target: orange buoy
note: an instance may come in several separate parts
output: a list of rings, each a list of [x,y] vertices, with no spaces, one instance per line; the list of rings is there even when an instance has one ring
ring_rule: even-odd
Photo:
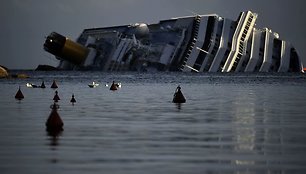
[[[42,88],[46,88],[45,83],[44,85],[44,81],[42,81],[42,83],[40,87]]]
[[[51,88],[55,89],[59,87],[57,85],[54,79],[53,82],[51,86]]]
[[[70,101],[73,105],[76,101],[76,100],[74,96],[74,94],[72,94],[72,97]]]
[[[58,92],[56,90],[55,92],[54,99],[53,97],[54,102],[58,102],[59,99],[60,101],[59,95],[58,97]]]
[[[19,88],[15,96],[15,99],[20,100],[24,99],[24,96],[22,92],[21,93],[20,85]]]
[[[114,80],[110,88],[110,90],[114,91],[118,89],[117,87],[119,87],[115,84]]]
[[[62,120],[57,111],[57,110],[59,107],[60,106],[55,103],[49,107],[52,109],[52,110],[46,122],[47,131],[52,131],[50,132],[57,131],[61,131],[63,130],[63,126],[64,124]]]
[[[175,93],[174,94],[173,101],[171,102],[176,103],[185,103],[186,101],[185,97],[184,96],[181,91],[181,87],[179,85],[176,89]]]

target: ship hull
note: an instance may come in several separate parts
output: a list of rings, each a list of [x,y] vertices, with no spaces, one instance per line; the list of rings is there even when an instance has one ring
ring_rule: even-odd
[[[54,55],[61,61],[58,68],[66,70],[83,70],[81,69],[108,71],[172,71],[195,72],[303,72],[303,66],[296,50],[290,43],[280,39],[279,34],[267,28],[261,29],[254,28],[257,18],[257,14],[250,11],[245,12],[241,12],[237,20],[226,19],[216,15],[202,15],[174,18],[167,20],[163,20],[156,24],[139,24],[110,27],[87,29],[84,30],[75,42],[61,35],[54,32],[49,35],[46,40],[44,45],[44,49]]]

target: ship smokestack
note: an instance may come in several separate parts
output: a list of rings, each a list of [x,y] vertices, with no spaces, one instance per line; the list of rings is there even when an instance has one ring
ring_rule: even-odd
[[[44,45],[44,50],[58,57],[59,58],[67,61],[74,64],[79,65],[85,62],[87,56],[89,52],[89,49],[84,46],[69,39],[55,32],[52,32],[46,39]]]

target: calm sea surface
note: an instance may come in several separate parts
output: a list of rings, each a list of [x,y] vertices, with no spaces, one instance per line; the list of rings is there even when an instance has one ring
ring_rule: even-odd
[[[306,74],[211,74],[159,73],[155,74],[135,73],[70,72],[37,72],[25,71],[32,78],[26,79],[0,79],[0,173],[10,173],[52,174],[67,173],[76,174],[81,173],[144,174],[154,174],[158,173],[177,174],[229,173],[233,174],[250,173],[278,173],[283,174],[306,173]],[[45,123],[51,111],[50,106],[53,102],[54,90],[49,87],[54,79],[57,81],[60,100],[58,112],[64,122],[64,131],[57,136],[47,135]],[[172,103],[172,96],[178,84],[181,88],[188,102],[179,106]],[[114,92],[104,85],[114,80],[122,83],[122,88]],[[47,89],[28,88],[24,85],[28,82],[40,85],[44,79]],[[20,103],[14,97],[18,89],[19,85],[25,97]],[[94,80],[101,85],[96,88],[90,88],[86,86]],[[73,93],[77,101],[74,106],[69,102]]]

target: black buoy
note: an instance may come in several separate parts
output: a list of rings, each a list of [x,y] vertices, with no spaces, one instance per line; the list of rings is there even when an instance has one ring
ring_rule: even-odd
[[[53,98],[54,102],[58,102],[59,99],[60,101],[59,95],[58,97],[58,93],[59,92],[55,91],[55,94]]]
[[[57,85],[54,79],[53,82],[51,86],[51,88],[55,89],[59,87]]]
[[[42,88],[46,88],[45,83],[44,85],[44,81],[42,81],[42,83],[40,87]]]
[[[72,97],[70,101],[74,106],[74,104],[76,101],[75,96],[74,98],[74,94],[72,94]]]
[[[24,96],[22,92],[21,93],[20,85],[19,88],[15,96],[15,99],[20,100],[24,99]]]
[[[113,80],[111,87],[110,86],[110,90],[114,91],[117,90],[117,86]]]
[[[63,126],[64,124],[62,120],[57,111],[57,110],[59,107],[60,106],[55,103],[49,107],[52,109],[52,110],[46,122],[47,131],[50,132],[56,132],[61,131],[63,130]]]
[[[185,97],[184,96],[181,91],[181,87],[179,85],[176,89],[175,93],[174,94],[173,101],[171,102],[176,103],[185,103],[186,101]]]

